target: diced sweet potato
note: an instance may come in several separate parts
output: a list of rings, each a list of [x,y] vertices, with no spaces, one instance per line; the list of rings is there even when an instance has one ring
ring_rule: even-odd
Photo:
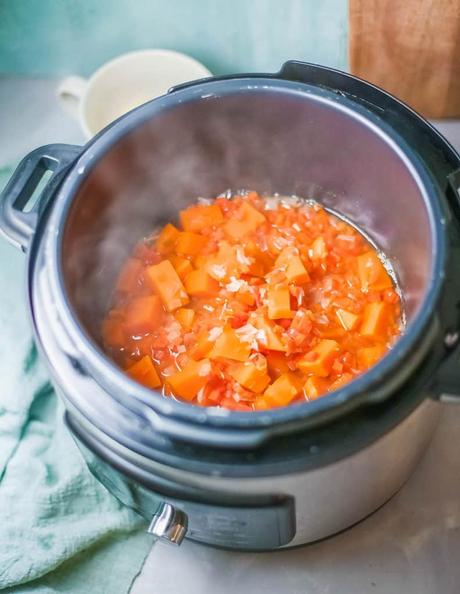
[[[231,327],[229,327],[224,329],[223,333],[218,337],[209,355],[210,359],[225,358],[240,361],[246,361],[250,355],[251,349],[250,344],[244,341],[240,341],[239,337]]]
[[[318,334],[321,338],[328,339],[332,339],[337,340],[344,337],[346,335],[346,331],[343,327],[336,324],[330,324],[322,326],[318,329]]]
[[[186,258],[172,254],[169,258],[180,279],[184,281],[185,277],[194,269],[190,261]]]
[[[271,256],[266,252],[264,251],[251,240],[245,242],[245,252],[248,257],[253,259],[255,261],[249,267],[249,274],[259,277],[263,277],[268,271],[272,267],[273,263]]]
[[[270,381],[270,378],[264,369],[259,368],[257,365],[247,360],[246,362],[233,365],[229,368],[228,372],[238,383],[252,392],[259,393],[263,391]]]
[[[178,234],[175,244],[175,249],[177,253],[182,255],[189,256],[193,257],[199,255],[207,244],[208,240],[205,236],[195,233],[187,231],[183,231]]]
[[[129,293],[137,288],[143,269],[142,262],[136,258],[130,258],[123,267],[117,281],[116,290],[125,293]]]
[[[277,332],[278,328],[275,328],[274,324],[262,316],[258,316],[252,320],[254,325],[261,332],[257,339],[266,349],[276,351],[286,352],[287,346],[280,335]]]
[[[164,260],[158,264],[147,267],[145,271],[145,281],[160,297],[164,305],[168,311],[173,311],[185,305],[189,302],[189,298],[181,281],[177,273],[169,260]]]
[[[132,335],[136,335],[151,332],[159,325],[164,312],[160,298],[156,295],[137,297],[127,307],[124,324],[127,334]]]
[[[358,364],[361,369],[365,370],[372,366],[383,357],[386,348],[382,345],[375,345],[377,346],[365,347],[362,348],[357,351],[357,358]]]
[[[267,358],[268,370],[272,378],[276,379],[281,375],[290,371],[287,360],[286,356],[284,353],[277,351],[270,351],[265,358]]]
[[[207,273],[204,269],[198,269],[190,272],[186,277],[184,282],[187,293],[192,296],[203,297],[215,296],[219,291],[220,287],[218,282],[210,276]]]
[[[275,266],[283,270],[289,283],[302,284],[307,283],[310,277],[300,257],[296,248],[288,247],[284,248],[276,259]]]
[[[268,307],[268,318],[274,320],[284,318],[289,318],[293,316],[290,305],[290,294],[288,286],[278,288],[272,287],[268,289],[267,293]]]
[[[322,377],[327,377],[330,373],[333,361],[340,349],[339,345],[335,340],[323,339],[309,352],[297,361],[297,366],[303,373],[316,375]]]
[[[284,406],[288,404],[297,396],[301,389],[301,384],[299,378],[293,373],[287,373],[282,375],[271,384],[268,387],[263,394],[264,397],[271,406]]]
[[[386,337],[388,330],[388,325],[389,307],[387,303],[383,302],[372,302],[367,304],[364,310],[359,331],[361,335],[377,340],[381,340]]]
[[[253,294],[248,290],[244,290],[242,289],[236,293],[235,297],[239,302],[249,306],[251,307],[254,306],[255,302],[255,298]]]
[[[358,268],[358,272],[362,290],[365,291],[379,291],[391,288],[393,284],[391,278],[379,258],[377,252],[373,251],[369,251],[357,257]]]
[[[300,284],[304,284],[308,282],[310,278],[308,272],[299,256],[294,256],[288,263],[285,272],[287,278],[289,282]]]
[[[192,327],[195,316],[195,312],[193,309],[185,308],[181,308],[177,310],[174,315],[176,319],[181,325],[185,329],[189,331]]]
[[[239,241],[244,238],[248,234],[253,232],[262,224],[267,221],[264,215],[250,204],[244,201],[240,206],[234,218],[227,221],[223,226],[226,234],[234,241]]]
[[[336,315],[340,323],[344,329],[348,331],[355,329],[359,321],[359,316],[349,311],[340,308],[336,310]]]
[[[208,257],[204,267],[205,269],[211,277],[218,281],[228,281],[232,277],[238,277],[240,266],[236,259],[236,248],[224,240],[219,242],[218,252]]]
[[[149,355],[146,355],[127,369],[127,373],[130,377],[146,387],[154,389],[161,385],[161,380]]]
[[[267,410],[271,408],[271,406],[268,401],[264,396],[260,395],[259,395],[255,398],[254,405],[254,409],[257,411],[262,411]]]
[[[209,332],[202,332],[197,338],[195,343],[190,350],[189,354],[191,358],[195,360],[199,360],[208,355],[214,345],[209,336]]]
[[[316,376],[310,376],[307,380],[304,386],[304,391],[310,401],[316,399],[328,391],[328,387],[329,383],[326,379]]]
[[[328,253],[327,247],[323,236],[318,236],[312,243],[310,249],[310,256],[312,260],[323,260],[327,257]]]
[[[179,235],[179,230],[175,226],[171,224],[167,224],[162,230],[158,236],[156,240],[155,246],[158,252],[162,255],[167,255],[173,252],[174,250],[176,240]]]
[[[220,225],[224,219],[223,214],[220,208],[217,204],[211,204],[209,205],[196,205],[188,207],[186,210],[181,211],[180,216],[181,223],[185,231],[200,232],[201,230]]]
[[[189,401],[193,400],[209,380],[211,373],[211,366],[209,360],[205,359],[199,361],[189,360],[182,370],[170,376],[166,380],[175,395]]]

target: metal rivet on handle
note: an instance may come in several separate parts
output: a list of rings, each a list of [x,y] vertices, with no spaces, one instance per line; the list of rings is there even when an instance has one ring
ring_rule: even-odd
[[[160,509],[153,517],[148,529],[148,532],[156,537],[175,545],[180,545],[182,542],[187,532],[188,522],[186,514],[167,503],[163,503]]]

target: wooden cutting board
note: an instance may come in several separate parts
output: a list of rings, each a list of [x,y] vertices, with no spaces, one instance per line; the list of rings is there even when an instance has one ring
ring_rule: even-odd
[[[460,0],[349,0],[349,60],[350,72],[387,90],[407,103],[426,117],[435,118],[460,117]]]

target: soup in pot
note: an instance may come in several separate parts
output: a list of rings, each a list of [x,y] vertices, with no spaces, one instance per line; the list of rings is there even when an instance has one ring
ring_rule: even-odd
[[[147,387],[161,391],[165,396],[203,406],[215,406],[240,411],[258,411],[316,399],[345,385],[377,363],[391,347],[402,331],[401,299],[390,267],[383,256],[357,228],[316,203],[295,198],[261,197],[255,191],[238,195],[200,201],[179,213],[179,225],[168,224],[140,242],[122,268],[102,330],[105,349],[130,377]]]

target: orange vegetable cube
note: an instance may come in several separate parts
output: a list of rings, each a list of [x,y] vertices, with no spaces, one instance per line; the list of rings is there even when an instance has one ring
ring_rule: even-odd
[[[313,374],[322,377],[327,377],[331,370],[332,364],[340,349],[339,345],[335,340],[327,339],[322,339],[313,349],[297,361],[297,365],[298,369],[307,374]]]
[[[268,387],[263,394],[264,397],[271,406],[283,406],[288,404],[297,396],[301,389],[301,382],[299,382],[299,378],[293,373],[287,373],[282,375],[278,378],[270,385]]]
[[[220,207],[216,204],[209,205],[196,205],[188,207],[187,209],[180,212],[180,221],[185,231],[198,232],[204,229],[219,225],[224,221],[224,217]]]
[[[203,388],[210,378],[211,372],[211,365],[208,359],[204,359],[200,361],[189,360],[187,364],[179,371],[172,375],[167,377],[166,380],[175,395],[189,401],[193,400],[197,395],[199,391]]]
[[[242,289],[237,293],[236,292],[235,298],[240,302],[247,305],[252,306],[255,304],[255,299],[253,295],[250,291],[246,291]]]
[[[270,382],[270,378],[264,369],[259,367],[254,363],[247,360],[246,362],[237,364],[229,368],[228,372],[238,383],[252,392],[259,393],[263,391]]]
[[[214,345],[214,342],[210,340],[209,333],[205,332],[198,336],[196,341],[189,353],[190,357],[196,360],[202,359],[203,357],[207,356],[210,351]]]
[[[131,335],[141,334],[153,331],[159,323],[164,312],[160,298],[156,295],[137,297],[128,305],[125,317],[124,326],[127,333]]]
[[[386,348],[382,345],[374,345],[376,346],[360,348],[357,352],[357,359],[359,367],[364,370],[368,369],[376,363],[382,358],[385,353]]]
[[[310,278],[308,272],[301,259],[296,248],[286,247],[280,253],[275,262],[275,266],[283,270],[289,283],[303,284],[308,282]]]
[[[311,260],[322,260],[326,258],[328,254],[328,252],[324,238],[322,236],[318,236],[313,242],[310,247],[309,253]]]
[[[326,379],[316,376],[309,376],[304,386],[304,390],[309,400],[313,400],[319,397],[328,391],[328,382]]]
[[[275,325],[270,323],[264,316],[256,316],[252,321],[253,325],[260,331],[261,336],[257,338],[266,349],[277,351],[286,352],[287,348],[286,344],[283,341],[281,336],[275,330]]]
[[[204,267],[210,276],[216,280],[219,281],[229,280],[232,276],[238,277],[240,266],[236,259],[236,247],[231,245],[226,241],[220,241],[217,253],[207,258],[207,261]]]
[[[186,277],[184,282],[187,293],[192,296],[203,297],[216,295],[219,291],[220,287],[218,282],[210,276],[207,273],[204,269],[198,269],[190,272]]]
[[[160,297],[163,303],[168,311],[173,311],[185,305],[189,302],[189,298],[181,281],[177,273],[169,260],[164,260],[158,264],[149,266],[145,270],[145,281]]]
[[[133,290],[137,287],[143,268],[142,262],[138,259],[134,258],[130,258],[123,267],[117,281],[116,290],[125,293],[127,293]]]
[[[246,255],[255,261],[249,265],[248,273],[258,277],[263,277],[268,270],[273,266],[273,260],[271,256],[266,252],[263,251],[257,246],[258,245],[251,240],[245,243],[245,251]]]
[[[373,250],[361,255],[357,258],[358,268],[358,273],[362,290],[366,292],[370,290],[375,291],[386,290],[384,289],[392,288],[393,284],[392,280],[385,268],[377,253]]]
[[[328,324],[330,325],[321,326],[321,328],[318,328],[318,333],[321,338],[339,339],[344,337],[346,335],[346,331],[342,327],[332,324]]]
[[[209,240],[205,236],[195,233],[187,231],[182,231],[184,232],[179,232],[175,244],[175,249],[177,253],[187,256],[197,256],[204,248]]]
[[[204,254],[196,256],[193,259],[193,264],[196,269],[202,268],[206,268],[207,265],[209,261],[209,257],[211,257],[207,254]]]
[[[275,379],[281,375],[290,371],[287,360],[285,354],[278,351],[271,351],[266,355],[267,360],[268,370],[271,376]]]
[[[307,283],[310,279],[308,272],[299,256],[294,256],[288,263],[285,272],[288,281],[294,283],[298,284],[302,284]]]
[[[180,323],[183,328],[187,330],[190,330],[193,324],[194,319],[195,315],[195,311],[192,309],[185,308],[181,308],[175,311],[175,316],[176,320]]]
[[[226,222],[223,227],[228,236],[235,241],[239,241],[244,238],[248,234],[254,231],[262,224],[266,222],[265,216],[259,211],[247,202],[243,202],[240,206],[234,217]]]
[[[173,225],[168,223],[162,230],[158,236],[156,240],[155,246],[157,250],[160,254],[165,255],[169,254],[173,252],[176,240],[180,233],[178,229]]]
[[[130,377],[146,387],[154,389],[161,385],[161,381],[159,376],[151,359],[147,354],[138,361],[129,367],[126,372]]]
[[[176,255],[171,255],[169,258],[180,279],[184,281],[185,277],[193,270],[193,266],[189,260],[183,257]]]
[[[238,336],[232,328],[227,327],[217,339],[209,355],[210,359],[222,358],[226,358],[239,361],[246,361],[250,355],[251,349],[250,344],[245,341],[241,341]]]
[[[254,403],[254,407],[256,411],[260,411],[267,410],[271,408],[271,406],[268,401],[264,396],[260,395],[258,395],[255,399]]]
[[[386,338],[388,330],[389,308],[388,304],[384,302],[372,302],[367,304],[364,310],[362,320],[359,331],[361,335],[378,340]]]
[[[268,318],[274,320],[274,319],[289,318],[293,316],[290,305],[290,294],[289,289],[288,286],[277,288],[270,287],[267,292],[268,308]]]
[[[353,330],[356,326],[359,320],[359,316],[353,313],[340,308],[336,310],[336,315],[340,323],[344,329],[348,331]]]

